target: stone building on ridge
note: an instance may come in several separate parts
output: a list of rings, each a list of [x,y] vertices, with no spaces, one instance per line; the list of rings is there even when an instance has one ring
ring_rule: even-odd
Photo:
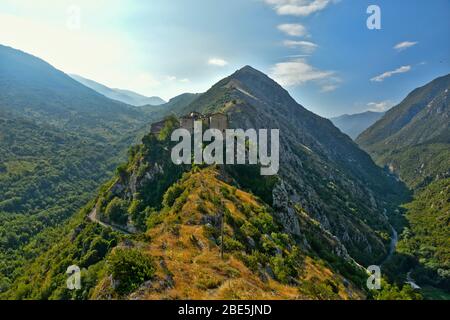
[[[218,129],[224,134],[226,129],[228,128],[228,118],[227,114],[221,112],[209,114],[204,115],[198,112],[192,112],[187,115],[180,117],[179,121],[180,127],[186,129],[193,135],[194,129],[194,121],[203,121],[203,128]],[[167,119],[151,124],[151,134],[158,135],[164,127],[166,120]]]

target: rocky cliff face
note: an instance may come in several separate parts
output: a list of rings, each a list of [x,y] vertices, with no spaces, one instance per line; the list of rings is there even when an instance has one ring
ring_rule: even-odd
[[[170,149],[174,145],[167,136],[163,138],[148,133],[142,140],[141,144],[131,148],[129,152],[129,161],[118,168],[116,177],[111,183],[109,187],[104,189],[98,197],[96,205],[97,214],[100,219],[116,225],[121,225],[129,230],[136,230],[145,231],[145,219],[149,216],[149,211],[143,211],[146,207],[156,210],[162,206],[162,198],[167,189],[180,178],[182,173],[188,169],[185,165],[175,165],[171,160],[170,153]],[[167,125],[176,125],[176,121],[171,123],[167,122]],[[112,201],[116,204],[111,205]]]
[[[295,207],[300,206],[343,243],[353,257],[363,263],[372,263],[378,261],[385,255],[388,242],[379,235],[383,233],[390,233],[388,222],[382,213],[385,208],[389,211],[387,194],[395,195],[401,187],[394,179],[383,172],[375,165],[367,154],[361,150],[346,136],[333,126],[331,122],[310,112],[294,101],[284,89],[264,74],[248,66],[221,81],[184,110],[206,112],[220,110],[228,113],[231,128],[280,129],[280,160],[279,183],[273,190],[274,207],[278,215],[285,225],[286,230],[297,235],[301,233],[298,225]]]

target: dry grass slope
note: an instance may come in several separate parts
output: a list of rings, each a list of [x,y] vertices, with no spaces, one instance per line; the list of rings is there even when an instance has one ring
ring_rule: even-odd
[[[302,254],[301,271],[297,279],[293,279],[293,283],[284,284],[270,276],[271,271],[263,270],[257,273],[247,267],[239,257],[239,250],[227,249],[222,260],[220,253],[220,245],[213,238],[205,226],[213,224],[218,220],[222,211],[226,211],[234,220],[247,219],[259,212],[266,210],[265,205],[252,195],[237,189],[220,180],[220,174],[216,169],[208,168],[187,175],[180,182],[185,191],[174,203],[172,207],[163,209],[161,213],[162,221],[147,232],[148,241],[139,245],[142,250],[153,257],[157,269],[154,279],[148,281],[126,298],[137,299],[319,299],[324,297],[302,288],[314,287],[316,283],[332,283],[335,288],[335,299],[364,298],[364,294],[351,284],[344,285],[344,279],[325,266],[323,262]],[[104,298],[111,281],[107,277],[97,288],[94,298]],[[225,238],[233,239],[233,228],[227,218],[224,230]]]

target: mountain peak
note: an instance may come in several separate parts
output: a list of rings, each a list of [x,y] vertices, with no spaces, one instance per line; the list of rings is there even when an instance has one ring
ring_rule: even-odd
[[[287,101],[292,99],[284,88],[283,88],[274,80],[264,73],[256,69],[249,65],[246,65],[228,77],[224,79],[225,83],[232,86],[251,94],[251,96],[261,98],[268,101],[281,100]],[[219,86],[224,84],[219,82]]]
[[[267,75],[260,71],[256,69],[249,65],[247,65],[238,70],[233,74],[232,73],[231,78],[239,78],[251,76],[254,77],[262,77],[267,78]]]
[[[238,72],[247,72],[260,73],[260,71],[256,69],[249,65],[245,65],[245,66],[238,70]]]

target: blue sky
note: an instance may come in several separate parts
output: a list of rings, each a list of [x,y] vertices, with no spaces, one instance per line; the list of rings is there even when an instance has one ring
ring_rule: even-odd
[[[244,0],[157,0],[147,1],[125,0],[78,0],[64,1],[39,0],[33,1],[3,0],[0,4],[0,42],[39,56],[65,72],[78,74],[110,86],[133,90],[148,95],[158,95],[166,99],[184,92],[203,92],[217,81],[245,65],[251,65],[268,74],[283,85],[297,101],[312,111],[325,117],[368,110],[383,110],[399,102],[413,89],[437,77],[450,72],[450,0],[444,0]],[[367,7],[373,3],[381,8],[381,30],[370,30],[366,27]]]

